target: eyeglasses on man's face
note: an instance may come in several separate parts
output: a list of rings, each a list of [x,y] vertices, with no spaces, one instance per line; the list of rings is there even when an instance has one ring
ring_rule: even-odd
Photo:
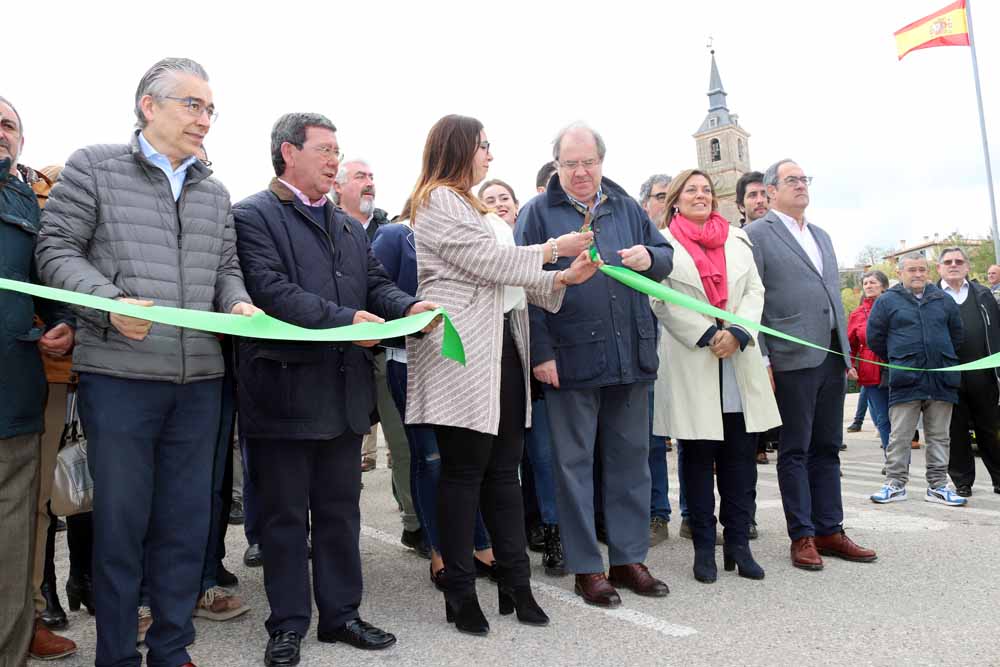
[[[334,159],[338,162],[342,161],[344,156],[343,152],[337,147],[323,144],[325,145],[318,145],[310,146],[310,148],[320,154],[323,159],[327,161]]]
[[[667,198],[667,192],[659,192],[661,193],[653,194],[649,195],[648,199],[654,199],[660,203],[664,203]]]
[[[565,169],[573,170],[580,166],[584,167],[586,169],[591,169],[602,161],[597,158],[591,158],[593,159],[559,161],[558,164]]]
[[[967,262],[962,258],[958,258],[954,259],[946,259],[941,261],[941,264],[945,266],[963,266]]]
[[[795,187],[796,185],[801,184],[804,186],[809,186],[813,179],[813,177],[807,176],[789,176],[783,179],[783,181],[785,184],[791,187]]]
[[[180,97],[165,95],[162,98],[176,101],[187,108],[189,114],[196,118],[200,118],[203,113],[207,113],[210,121],[215,122],[219,116],[214,105],[207,105],[203,100],[193,97]]]

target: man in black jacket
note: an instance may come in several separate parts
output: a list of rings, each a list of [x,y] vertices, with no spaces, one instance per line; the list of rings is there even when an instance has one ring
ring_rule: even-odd
[[[271,610],[266,626],[269,636],[264,662],[269,666],[298,664],[301,639],[309,627],[311,614],[309,556],[306,542],[307,520],[312,514],[313,584],[319,616],[317,637],[322,642],[345,642],[360,648],[379,649],[393,645],[395,637],[361,620],[358,613],[363,588],[359,547],[361,471],[359,465],[361,438],[371,427],[376,412],[371,347],[379,341],[347,343],[295,343],[246,339],[241,342],[238,377],[240,426],[252,460],[259,503],[259,527],[266,591]],[[271,156],[276,175],[269,187],[234,206],[240,256],[251,296],[274,317],[302,327],[320,329],[401,317],[437,308],[397,289],[372,253],[364,228],[327,199],[341,160],[335,126],[321,114],[294,113],[281,116],[271,131]]]
[[[1000,494],[1000,441],[997,434],[1000,429],[1000,374],[996,368],[962,372],[958,403],[952,414],[950,431],[951,441],[949,472],[958,494],[963,497],[971,496],[976,473],[976,468],[969,435],[970,422],[975,431],[976,440],[982,460],[992,479],[994,493]],[[957,350],[960,363],[975,361],[1000,350],[1000,310],[989,289],[975,281],[968,281],[969,259],[964,250],[958,247],[944,249],[938,259],[938,273],[942,278],[940,286],[959,306],[965,337],[963,344]]]

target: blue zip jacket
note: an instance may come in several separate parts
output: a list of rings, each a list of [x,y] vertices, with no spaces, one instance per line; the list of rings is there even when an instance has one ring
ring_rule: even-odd
[[[896,284],[876,299],[869,316],[867,327],[867,344],[875,354],[893,364],[925,369],[958,365],[957,350],[963,341],[963,330],[959,307],[951,297],[934,284],[926,284],[921,300],[900,284]],[[957,372],[923,372],[889,369],[889,405],[918,400],[934,400],[957,403],[961,374]]]
[[[381,263],[392,281],[402,290],[412,296],[416,295],[417,285],[417,268],[414,235],[413,229],[407,225],[396,223],[387,223],[380,226],[375,233],[372,243],[372,252]],[[396,338],[383,341],[382,346],[405,349],[405,338]]]
[[[555,359],[561,388],[582,389],[655,380],[658,368],[656,341],[657,328],[648,297],[598,272],[586,283],[568,287],[560,311],[553,314],[531,306],[531,367]],[[638,203],[614,182],[604,177],[601,187],[604,197],[592,217],[595,243],[603,261],[609,265],[622,266],[617,251],[641,244],[649,251],[653,263],[642,275],[659,282],[672,271],[673,248],[655,227]],[[520,210],[516,231],[517,242],[522,245],[540,244],[566,233],[580,230],[585,218],[570,201],[557,178],[552,178],[546,191],[530,201]],[[565,270],[575,258],[560,258],[558,262],[545,267],[550,270]]]

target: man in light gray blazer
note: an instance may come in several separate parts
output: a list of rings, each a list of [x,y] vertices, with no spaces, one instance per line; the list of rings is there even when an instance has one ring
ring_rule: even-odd
[[[806,221],[810,179],[794,161],[786,159],[773,164],[764,175],[772,209],[745,228],[752,242],[755,261],[766,290],[762,324],[829,349],[830,353],[761,334],[760,347],[768,362],[782,419],[777,472],[791,545],[792,565],[809,571],[823,568],[822,553],[854,561],[869,562],[877,559],[874,551],[859,547],[844,534],[839,452],[842,443],[843,411],[849,358],[840,353],[849,350],[836,256],[828,233]]]

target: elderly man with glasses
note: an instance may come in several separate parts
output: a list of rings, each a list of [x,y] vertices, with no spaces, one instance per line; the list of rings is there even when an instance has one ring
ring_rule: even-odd
[[[531,363],[535,378],[544,384],[552,434],[558,509],[567,570],[576,573],[576,591],[588,603],[607,608],[622,604],[615,586],[626,587],[641,595],[661,597],[669,593],[666,584],[651,575],[644,564],[650,543],[649,390],[657,374],[656,323],[647,297],[600,274],[584,284],[568,288],[561,312],[553,315],[531,307]],[[635,200],[601,173],[606,146],[597,131],[576,123],[560,131],[552,145],[558,176],[549,181],[546,191],[523,206],[518,218],[518,243],[539,244],[568,232],[593,230],[597,249],[605,263],[628,267],[658,282],[672,271],[673,250]],[[600,458],[610,566],[608,577],[595,532],[593,489],[595,456]],[[570,257],[548,266],[553,270],[568,268]]]
[[[761,323],[833,351],[827,352],[767,335],[760,335],[761,350],[768,362],[782,421],[777,472],[791,545],[791,561],[795,567],[808,570],[822,570],[822,554],[864,563],[876,560],[875,552],[858,546],[844,534],[839,452],[843,437],[843,414],[846,385],[846,372],[852,363],[840,352],[849,350],[836,255],[829,235],[806,219],[811,180],[793,160],[785,159],[771,165],[763,177],[772,208],[745,228],[753,244],[754,258],[766,291]]]
[[[1000,370],[995,368],[961,372],[961,383],[958,389],[958,401],[953,410],[950,425],[950,456],[948,471],[960,497],[971,497],[976,475],[975,460],[970,441],[970,422],[975,432],[976,442],[983,462],[991,478],[994,493],[1000,494],[1000,388]],[[964,340],[956,351],[959,363],[974,361],[1000,351],[1000,310],[990,289],[974,280],[968,280],[970,261],[965,251],[958,246],[942,250],[938,262],[938,273],[941,277],[940,288],[958,304],[964,332]]]
[[[97,620],[96,666],[139,666],[143,660],[136,648],[141,581],[145,581],[154,620],[145,639],[148,664],[169,667],[191,664],[186,647],[195,640],[192,614],[198,600],[209,531],[214,462],[220,423],[224,366],[219,340],[214,334],[80,308],[73,369],[79,373],[80,416],[88,438],[89,466],[95,482],[93,583]],[[51,286],[146,306],[157,305],[251,316],[258,311],[247,294],[236,253],[235,233],[228,192],[197,157],[216,114],[206,71],[193,60],[172,58],[156,62],[140,80],[135,96],[136,127],[129,144],[89,146],[72,154],[44,209],[36,254],[40,275]]]

